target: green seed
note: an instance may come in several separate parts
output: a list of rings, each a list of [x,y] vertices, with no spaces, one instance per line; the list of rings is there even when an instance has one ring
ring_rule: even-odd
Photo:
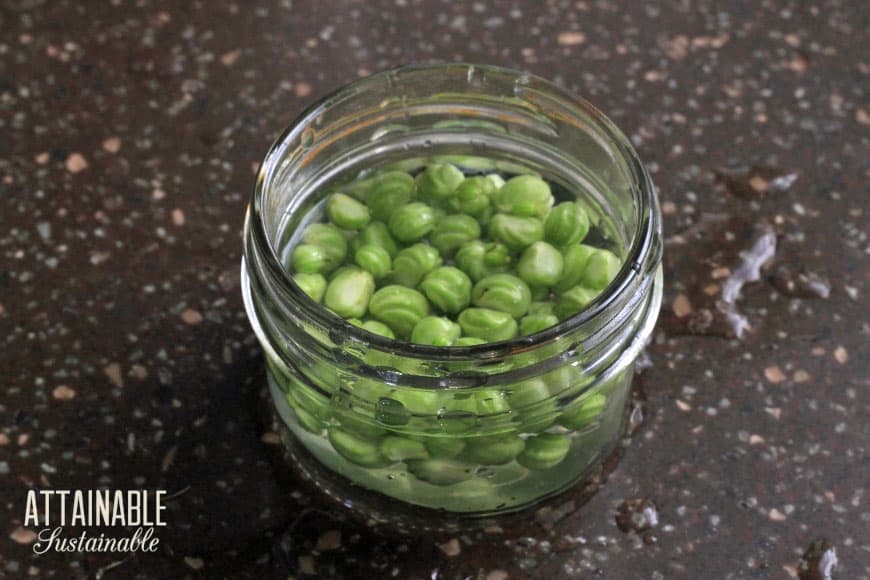
[[[495,436],[477,437],[468,439],[463,458],[470,462],[485,465],[504,465],[514,460],[523,450],[525,446],[524,440],[516,436],[507,435],[505,436]]]
[[[413,202],[399,208],[390,216],[388,224],[391,232],[397,240],[406,243],[418,241],[431,232],[435,226],[436,214],[432,207],[420,202]]]
[[[589,384],[595,378],[585,374],[576,366],[569,364],[565,364],[545,374],[542,378],[547,384],[550,393],[555,396],[559,396],[563,395],[567,392],[572,392]]]
[[[527,311],[531,303],[531,291],[524,281],[510,274],[493,274],[482,279],[476,283],[471,293],[472,302],[475,306],[497,310],[508,313],[515,318],[523,316]]]
[[[458,321],[465,336],[478,338],[488,342],[493,342],[507,340],[517,335],[517,321],[508,313],[487,308],[468,308],[460,313]]]
[[[389,252],[381,246],[370,244],[364,244],[357,249],[355,253],[355,261],[358,266],[372,274],[375,280],[379,280],[385,277],[391,272],[392,268],[391,258]]]
[[[453,165],[436,163],[428,166],[416,179],[417,189],[423,198],[430,199],[443,200],[452,196],[455,192],[458,186],[464,181],[465,177],[463,173]]]
[[[540,470],[552,468],[564,460],[570,450],[571,442],[569,437],[562,434],[542,433],[526,440],[525,450],[517,457],[517,462],[529,469]]]
[[[621,267],[621,262],[619,258],[609,251],[601,249],[598,249],[589,257],[584,270],[581,283],[585,286],[600,291],[607,287],[616,276]]]
[[[580,399],[567,406],[558,420],[559,424],[568,429],[574,430],[582,428],[590,424],[598,418],[606,404],[606,397],[598,392]]]
[[[442,392],[420,389],[406,389],[396,389],[390,392],[390,398],[401,403],[404,408],[410,413],[416,416],[432,417],[437,415],[439,411],[444,405],[447,396]]]
[[[517,412],[522,431],[533,433],[543,431],[552,425],[556,418],[556,401],[552,396],[546,381],[540,378],[534,378],[522,382],[513,386],[508,392],[508,399],[512,408]]]
[[[590,226],[588,215],[581,206],[573,202],[563,202],[554,207],[547,216],[544,223],[544,233],[546,241],[557,247],[562,247],[579,243],[586,237]]]
[[[497,189],[492,180],[487,177],[481,176],[475,176],[464,180],[457,188],[454,195],[450,200],[449,207],[455,211],[469,215],[479,220],[484,217],[487,211],[490,207],[490,195]]]
[[[563,292],[581,284],[588,259],[597,249],[587,245],[574,245],[566,248],[563,252],[563,269],[562,274],[558,282],[553,285],[554,290],[558,293]]]
[[[487,343],[482,339],[474,337],[467,336],[465,337],[460,337],[454,344],[454,346],[459,347],[466,347],[479,345]]]
[[[358,326],[372,333],[391,339],[395,339],[395,335],[391,329],[387,325],[375,320],[365,320]]]
[[[428,459],[429,455],[426,448],[422,442],[399,436],[386,436],[380,442],[380,453],[389,460],[395,462],[413,459]]]
[[[444,486],[453,485],[471,478],[474,474],[474,468],[466,463],[454,459],[442,458],[435,458],[424,460],[408,460],[406,463],[408,471],[418,479],[438,486]]]
[[[443,260],[438,251],[433,247],[423,243],[417,243],[398,252],[393,262],[393,282],[411,288],[417,287],[424,276],[442,264]]]
[[[336,193],[331,196],[327,203],[326,210],[327,215],[332,223],[341,228],[351,230],[357,230],[362,228],[370,222],[371,216],[369,208],[359,202],[351,197],[342,193]]]
[[[504,393],[498,390],[488,389],[484,389],[473,394],[473,398],[475,402],[476,414],[480,416],[487,416],[503,414],[510,412],[511,407]]]
[[[494,239],[503,243],[512,250],[520,251],[535,242],[543,239],[543,223],[539,219],[532,217],[524,217],[498,213],[493,216],[488,225],[488,234]]]
[[[506,182],[501,176],[495,173],[492,173],[485,176],[485,177],[492,185],[493,189],[493,193],[497,191],[503,187]]]
[[[293,267],[295,272],[312,273],[321,273],[325,274],[331,272],[343,262],[347,254],[347,241],[341,230],[330,224],[315,223],[308,226],[302,236],[301,243],[293,251]],[[316,269],[309,266],[308,260],[313,260],[319,263]],[[316,247],[319,251],[315,252],[311,247]],[[304,250],[299,248],[309,248]]]
[[[527,336],[539,332],[557,324],[559,320],[557,316],[553,314],[528,314],[520,319],[519,326],[519,331],[521,335]]]
[[[501,187],[493,197],[494,205],[499,212],[526,217],[544,217],[550,210],[554,201],[549,184],[539,177],[531,175],[521,175],[510,179]]]
[[[293,275],[294,282],[298,285],[303,292],[316,302],[321,302],[327,286],[327,282],[324,276],[320,274],[299,272]]]
[[[324,300],[325,306],[343,318],[358,318],[363,316],[366,312],[375,287],[374,279],[369,272],[353,267],[346,267],[338,272],[329,283],[325,293]]]
[[[447,318],[432,316],[428,316],[423,318],[415,325],[411,334],[411,342],[419,344],[437,346],[452,346],[459,337],[461,333],[461,329],[459,325]]]
[[[299,424],[307,431],[317,434],[321,434],[326,425],[326,424],[308,411],[301,407],[295,407],[294,410]]]
[[[540,241],[532,244],[524,251],[517,265],[517,274],[530,286],[548,287],[559,281],[563,270],[563,256],[556,248],[546,242]]]
[[[470,304],[472,287],[470,278],[463,271],[451,266],[442,266],[428,273],[420,284],[420,288],[432,304],[441,312],[452,314],[457,314]]]
[[[415,187],[414,178],[406,172],[402,171],[386,171],[365,179],[354,181],[344,185],[341,189],[366,203],[371,207],[371,196],[377,192],[392,191],[403,191],[411,193]]]
[[[450,256],[461,246],[467,242],[479,238],[481,233],[480,225],[473,217],[463,214],[454,214],[442,218],[435,227],[429,238],[431,244],[436,247],[443,256]]]
[[[391,328],[398,338],[408,339],[414,327],[429,311],[429,304],[424,295],[415,290],[398,285],[388,285],[376,291],[371,297],[369,308],[371,315]]]
[[[439,458],[454,458],[460,455],[464,450],[466,445],[465,440],[461,438],[445,437],[427,437],[425,443],[425,447],[427,451],[432,457]]]
[[[373,221],[360,231],[352,240],[351,245],[354,250],[357,250],[364,245],[373,245],[383,247],[389,254],[394,259],[399,249],[396,242],[385,223],[380,221]]]
[[[507,264],[511,258],[507,248],[502,244],[486,243],[476,240],[464,243],[455,254],[454,258],[455,264],[475,282],[489,275],[507,271]]]
[[[368,440],[338,428],[333,427],[328,430],[328,439],[337,452],[348,461],[364,467],[372,468],[388,466],[390,461],[380,453],[378,442]]]
[[[389,172],[382,175],[379,180],[370,187],[365,200],[374,219],[384,222],[388,221],[395,210],[409,203],[413,196],[415,185],[413,177],[403,172]]]
[[[587,288],[583,286],[577,286],[562,293],[559,298],[559,302],[555,309],[555,313],[560,320],[564,320],[576,314],[588,306],[598,295],[598,291]]]

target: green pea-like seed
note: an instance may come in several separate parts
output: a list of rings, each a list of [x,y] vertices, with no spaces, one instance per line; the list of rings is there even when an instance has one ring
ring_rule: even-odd
[[[539,218],[516,216],[503,213],[493,215],[488,225],[488,234],[494,239],[503,243],[509,248],[516,251],[522,250],[533,243],[543,239],[543,224]]]
[[[396,436],[387,436],[380,440],[380,453],[389,460],[394,462],[417,459],[428,459],[429,455],[423,443],[406,437]]]
[[[502,177],[496,173],[490,173],[484,177],[492,184],[493,189],[493,193],[497,191],[503,187],[506,182],[503,177]]]
[[[596,248],[586,245],[574,245],[566,248],[563,252],[563,269],[561,277],[553,286],[554,290],[558,293],[563,292],[581,284],[588,259],[592,255],[596,252]]]
[[[394,211],[408,203],[412,199],[415,187],[414,178],[409,174],[402,172],[389,172],[378,177],[368,190],[365,201],[369,208],[374,219],[385,222],[389,220]]]
[[[582,428],[590,424],[598,418],[606,404],[606,397],[602,394],[596,393],[580,399],[567,406],[558,420],[559,424],[568,429],[574,430]]]
[[[528,314],[520,319],[519,326],[519,331],[521,335],[527,336],[539,332],[557,324],[559,320],[557,316],[553,314]]]
[[[562,293],[559,297],[559,302],[555,308],[555,313],[560,320],[564,320],[576,314],[588,306],[598,295],[598,291],[587,288],[583,286],[575,286],[575,287]]]
[[[570,364],[565,364],[545,374],[542,378],[547,384],[549,391],[555,396],[560,396],[568,392],[572,392],[585,386],[593,381],[594,377],[583,373],[577,366]]]
[[[437,346],[452,346],[459,337],[461,333],[461,329],[458,324],[447,318],[433,316],[429,316],[421,319],[414,327],[411,334],[411,342],[419,344]]]
[[[436,416],[445,403],[447,396],[442,392],[420,389],[396,389],[390,392],[390,398],[401,403],[410,413],[416,416]]]
[[[527,284],[519,278],[510,274],[494,274],[484,278],[477,282],[472,290],[472,302],[475,306],[497,310],[508,313],[515,318],[523,316],[527,311],[531,303],[531,292]]]
[[[449,206],[455,211],[470,215],[479,220],[484,217],[491,204],[489,196],[497,189],[493,183],[488,177],[480,176],[475,176],[464,180],[457,188],[454,195],[450,200]]]
[[[392,265],[389,252],[381,246],[370,244],[364,244],[357,249],[355,253],[355,261],[357,265],[372,274],[375,280],[380,280],[389,274],[392,269]]]
[[[455,254],[454,260],[458,268],[467,274],[471,280],[475,282],[489,275],[507,271],[511,257],[504,244],[488,244],[478,240],[464,243]],[[507,262],[500,263],[505,257]]]
[[[293,271],[307,273],[321,273],[326,274],[336,269],[344,260],[347,254],[347,243],[344,233],[338,228],[331,224],[315,223],[308,226],[302,236],[300,244],[294,248],[292,259]],[[316,260],[320,265],[316,268],[311,268],[304,263],[307,259]],[[310,250],[314,246],[318,251]],[[296,261],[302,258],[302,264]],[[308,248],[301,251],[300,248]],[[301,257],[298,252],[302,252]]]
[[[406,243],[419,241],[434,229],[436,221],[436,214],[433,208],[421,202],[413,202],[399,208],[390,215],[388,224],[391,232],[397,240]]]
[[[514,260],[509,249],[506,245],[498,242],[488,242],[485,247],[485,252],[483,260],[485,266],[492,269],[506,267]]]
[[[508,313],[487,308],[467,308],[459,314],[458,321],[465,336],[480,338],[487,342],[493,342],[507,340],[516,336],[518,327],[515,319]]]
[[[294,247],[291,258],[292,265],[295,272],[305,274],[314,274],[326,271],[328,262],[327,252],[319,246],[310,244],[301,244]]]
[[[461,246],[467,242],[479,238],[481,233],[480,224],[473,217],[463,214],[454,214],[446,216],[439,221],[430,235],[429,239],[431,244],[436,247],[443,256],[450,256]]]
[[[344,185],[341,189],[368,204],[371,209],[370,197],[378,192],[389,191],[396,191],[413,192],[415,185],[413,176],[404,171],[385,171],[374,175],[365,179],[354,181]]]
[[[359,327],[364,329],[372,333],[391,339],[395,339],[395,335],[391,329],[387,325],[375,320],[367,320],[360,323]]]
[[[534,433],[543,431],[552,425],[556,418],[556,402],[551,393],[546,381],[540,378],[533,378],[513,386],[508,392],[508,397],[511,407],[517,413],[521,427],[524,432]]]
[[[424,444],[427,451],[432,457],[439,458],[454,458],[458,456],[462,453],[466,446],[464,438],[444,437],[427,437]]]
[[[550,210],[554,201],[549,184],[540,177],[531,175],[521,175],[509,179],[497,192],[493,197],[494,205],[499,212],[526,217],[544,217]]]
[[[435,163],[428,166],[422,173],[417,176],[416,181],[417,188],[420,194],[425,198],[440,200],[446,199],[450,197],[455,193],[458,186],[464,181],[465,177],[461,170],[450,164]]]
[[[588,215],[580,205],[574,202],[564,202],[555,206],[547,216],[544,222],[544,235],[546,241],[557,247],[562,247],[579,243],[586,237],[590,227]]]
[[[369,208],[353,198],[343,193],[336,193],[331,196],[327,203],[326,210],[327,215],[332,223],[341,228],[349,230],[357,230],[362,228],[370,222],[371,216]]]
[[[559,281],[563,270],[563,256],[558,250],[547,242],[540,241],[532,244],[524,251],[517,264],[517,274],[530,286],[548,287]]]
[[[378,442],[365,439],[342,429],[333,427],[328,430],[328,438],[334,449],[343,457],[349,461],[361,466],[371,468],[382,467],[389,464],[390,460],[381,455]]]
[[[325,306],[343,318],[358,318],[363,316],[366,312],[375,287],[374,277],[367,271],[353,267],[346,267],[335,274],[327,287],[324,297]]]
[[[293,275],[294,282],[299,286],[301,290],[313,300],[318,303],[322,300],[327,287],[327,281],[323,275],[316,273],[309,273],[299,272]]]
[[[450,266],[443,266],[433,270],[426,275],[420,284],[420,288],[429,300],[439,311],[450,314],[457,314],[470,304],[472,285],[470,278],[460,269]]]
[[[383,247],[389,254],[394,259],[399,250],[396,242],[385,223],[380,221],[373,221],[364,228],[352,239],[351,245],[354,252],[364,245],[373,245]]]
[[[417,288],[424,276],[438,267],[443,263],[443,259],[437,249],[427,244],[418,243],[400,250],[393,261],[393,282],[411,288]]]
[[[518,463],[529,469],[540,470],[552,468],[562,462],[568,454],[571,444],[570,438],[564,434],[542,433],[526,439],[525,449],[517,458]]]
[[[600,291],[607,287],[616,276],[621,267],[621,263],[620,259],[608,250],[598,249],[588,258],[582,277],[581,283],[585,286]]]
[[[301,407],[294,407],[295,414],[300,425],[307,431],[317,434],[321,434],[326,425],[323,421],[319,420],[316,416],[310,413],[305,409]]]
[[[472,438],[468,440],[462,457],[470,462],[485,465],[504,465],[514,460],[523,450],[525,446],[525,441],[514,435],[507,435],[503,436],[489,436]]]
[[[469,479],[474,476],[474,467],[464,462],[447,458],[433,458],[422,460],[417,459],[406,461],[407,471],[420,480],[438,486],[444,486],[453,485]]]
[[[482,416],[486,416],[497,415],[510,412],[511,408],[510,404],[503,391],[491,389],[484,389],[473,394],[474,401],[477,415]]]
[[[418,291],[399,285],[388,285],[376,291],[369,302],[369,311],[371,315],[391,328],[398,338],[407,339],[410,335],[414,327],[429,311],[429,304],[425,296]]]

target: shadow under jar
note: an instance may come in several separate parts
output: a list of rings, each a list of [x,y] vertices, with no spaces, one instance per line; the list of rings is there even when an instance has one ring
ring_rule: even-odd
[[[401,67],[357,81],[313,104],[274,143],[260,169],[245,223],[242,283],[246,311],[265,353],[271,391],[285,448],[303,474],[333,497],[371,518],[416,526],[443,528],[519,511],[569,488],[595,471],[624,435],[633,365],[655,322],[661,301],[661,240],[659,208],[651,180],[625,136],[590,104],[539,78],[512,70],[464,64]],[[466,347],[433,347],[389,339],[353,326],[307,296],[294,281],[287,265],[292,248],[307,225],[322,218],[326,197],[352,181],[395,167],[412,174],[435,162],[452,162],[466,173],[539,174],[551,184],[556,201],[576,200],[586,208],[596,244],[615,253],[624,265],[612,281],[584,310],[540,332],[503,341]]]

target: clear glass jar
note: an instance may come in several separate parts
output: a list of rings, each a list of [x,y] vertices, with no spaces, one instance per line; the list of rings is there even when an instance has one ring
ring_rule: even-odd
[[[515,512],[569,488],[595,471],[624,435],[633,365],[655,322],[661,301],[661,251],[660,214],[653,184],[626,137],[593,106],[542,79],[512,70],[464,64],[401,67],[357,81],[313,104],[275,142],[260,168],[244,231],[243,294],[248,315],[266,355],[270,387],[286,449],[302,472],[330,495],[376,519],[414,520],[430,525]],[[338,185],[389,166],[414,172],[434,159],[449,159],[469,170],[508,173],[538,172],[558,188],[559,196],[579,199],[586,206],[601,241],[625,261],[620,273],[590,306],[572,317],[536,334],[473,347],[430,347],[392,340],[358,329],[307,297],[284,267],[290,242]]]

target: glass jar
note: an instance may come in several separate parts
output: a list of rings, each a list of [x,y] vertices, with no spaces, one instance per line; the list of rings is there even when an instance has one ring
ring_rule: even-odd
[[[354,82],[309,107],[275,142],[260,168],[245,223],[242,283],[246,311],[266,356],[269,384],[286,450],[303,473],[333,497],[375,519],[412,520],[427,527],[518,511],[569,488],[595,471],[624,435],[633,365],[655,322],[661,301],[661,251],[660,212],[651,180],[625,136],[592,105],[539,78],[513,70],[464,64],[401,67]],[[621,257],[624,265],[610,285],[584,310],[554,326],[528,336],[471,347],[431,347],[388,339],[354,326],[310,299],[294,282],[285,265],[293,239],[320,210],[327,195],[351,180],[397,166],[411,173],[434,161],[452,161],[466,171],[540,174],[553,184],[557,199],[576,199],[586,207],[600,243]]]

